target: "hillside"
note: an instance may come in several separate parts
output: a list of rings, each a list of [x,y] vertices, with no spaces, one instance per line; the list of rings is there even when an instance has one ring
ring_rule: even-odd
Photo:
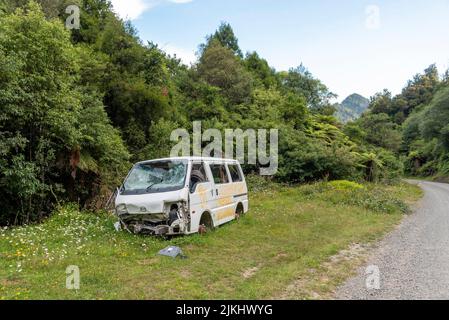
[[[337,105],[337,110],[336,115],[338,119],[344,123],[358,119],[369,106],[369,99],[366,98],[358,94],[352,94],[345,99],[342,103]]]

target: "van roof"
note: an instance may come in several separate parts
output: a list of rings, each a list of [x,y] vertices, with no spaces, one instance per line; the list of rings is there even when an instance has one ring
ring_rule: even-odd
[[[208,157],[173,157],[169,158],[153,159],[138,162],[140,165],[140,163],[144,163],[156,161],[171,161],[175,160],[200,161],[220,162],[238,163],[238,161],[233,159],[220,158]]]

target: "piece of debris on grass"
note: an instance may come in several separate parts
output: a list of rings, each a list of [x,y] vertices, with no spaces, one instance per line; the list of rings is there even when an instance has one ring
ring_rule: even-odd
[[[120,222],[115,222],[114,225],[115,230],[118,232],[122,230]]]
[[[188,258],[183,254],[182,249],[176,246],[170,246],[163,249],[158,252],[159,255],[166,256],[174,258],[179,257],[183,259]]]

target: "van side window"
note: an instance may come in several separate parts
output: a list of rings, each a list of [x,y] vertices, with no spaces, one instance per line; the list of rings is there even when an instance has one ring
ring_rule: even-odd
[[[192,166],[189,185],[191,193],[195,192],[196,186],[201,183],[208,182],[208,180],[203,163],[193,163]]]
[[[243,180],[240,170],[238,166],[234,164],[229,164],[228,167],[231,177],[233,182],[242,182]]]
[[[227,174],[226,169],[224,165],[215,164],[211,164],[210,167],[214,180],[215,184],[224,184],[229,183],[229,179]]]

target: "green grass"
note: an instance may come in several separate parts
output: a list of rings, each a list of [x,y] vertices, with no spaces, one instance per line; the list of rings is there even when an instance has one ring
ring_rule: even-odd
[[[329,263],[331,257],[352,244],[370,242],[377,239],[395,226],[407,210],[406,203],[411,203],[420,197],[421,192],[417,187],[406,184],[394,186],[367,185],[351,190],[322,183],[298,187],[278,186],[251,194],[251,211],[241,219],[204,236],[195,235],[168,240],[132,235],[125,232],[116,232],[113,227],[114,218],[104,213],[78,212],[74,207],[66,206],[60,209],[47,221],[41,224],[0,231],[0,299],[243,299],[288,298],[302,299],[330,297],[332,290],[354,270],[361,259]],[[81,285],[79,290],[66,290],[66,267],[76,264],[80,270]],[[155,253],[168,245],[179,245],[189,258],[183,260],[161,257]]]

